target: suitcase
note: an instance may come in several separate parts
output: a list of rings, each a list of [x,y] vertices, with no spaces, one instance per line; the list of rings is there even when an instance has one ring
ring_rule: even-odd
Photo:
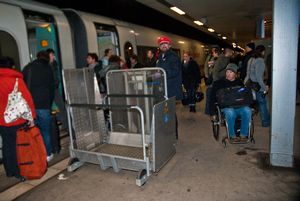
[[[22,128],[17,131],[16,148],[18,165],[20,170],[20,175],[29,180],[32,179],[38,179],[42,177],[46,173],[47,169],[47,155],[46,150],[40,130],[35,126],[29,127]]]

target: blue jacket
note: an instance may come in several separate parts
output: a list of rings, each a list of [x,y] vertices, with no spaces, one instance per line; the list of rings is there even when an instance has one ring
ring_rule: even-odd
[[[167,76],[167,83],[168,97],[171,97],[176,96],[176,100],[181,100],[182,98],[182,86],[181,88],[182,80],[182,74],[181,63],[180,59],[174,51],[168,50],[168,51],[164,53],[164,58],[162,52],[160,55],[157,62],[156,66],[159,67],[163,68],[166,72]]]

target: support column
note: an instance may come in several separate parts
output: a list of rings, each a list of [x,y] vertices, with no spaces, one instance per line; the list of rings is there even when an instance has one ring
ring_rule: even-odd
[[[298,43],[299,19],[299,0],[273,0],[273,66],[272,75],[273,81],[272,87],[273,91],[272,98],[272,121],[271,134],[270,157],[270,161],[271,165],[275,166],[292,167],[293,165],[294,129],[295,120],[296,92],[297,59]]]

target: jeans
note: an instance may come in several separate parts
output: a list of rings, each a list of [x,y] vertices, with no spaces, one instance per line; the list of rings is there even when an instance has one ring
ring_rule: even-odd
[[[251,120],[252,113],[251,109],[247,106],[242,106],[244,107],[234,108],[226,108],[222,109],[222,111],[225,115],[225,118],[227,123],[229,135],[232,139],[233,136],[234,138],[236,134],[235,131],[234,126],[237,116],[239,116],[241,117],[241,121],[240,136],[247,137],[249,133],[249,124]]]
[[[257,93],[256,91],[256,97],[260,115],[262,124],[263,127],[267,127],[270,126],[270,115],[267,107],[267,103],[264,93],[262,91],[258,91]]]
[[[50,110],[48,109],[36,109],[37,120],[37,124],[40,129],[40,130],[42,134],[44,143],[46,147],[48,157],[52,152],[51,133],[51,117]]]
[[[210,107],[209,102],[211,94],[212,88],[211,86],[207,86],[206,91],[206,99],[205,110],[205,114],[210,115]]]

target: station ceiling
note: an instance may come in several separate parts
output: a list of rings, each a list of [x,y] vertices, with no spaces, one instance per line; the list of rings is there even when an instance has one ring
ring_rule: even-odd
[[[70,0],[59,1],[55,0],[38,0],[41,2],[53,5],[62,8],[71,8],[114,18],[149,27],[195,39],[207,44],[217,44],[223,47],[230,45],[233,41],[242,47],[248,42],[256,39],[256,22],[258,18],[262,16],[266,21],[265,27],[266,33],[266,37],[270,37],[272,29],[272,0],[208,0],[105,0],[97,2],[93,0],[78,1]],[[186,15],[179,15],[171,10],[168,5],[174,5],[185,11]],[[193,19],[204,22],[204,26],[199,26],[193,23]],[[212,33],[207,30],[208,26],[216,31]],[[223,40],[222,36],[226,36],[227,40]],[[221,33],[221,36],[216,35]]]
[[[218,37],[226,36],[228,41],[243,45],[253,40],[259,39],[256,36],[256,27],[257,21],[261,18],[265,20],[265,37],[271,37],[272,27],[272,0],[250,0],[252,1],[244,0],[136,0],[139,2],[156,10],[194,27]],[[180,15],[176,13],[169,8],[171,6],[175,6],[187,13],[184,15]],[[204,23],[204,26],[199,26],[194,23],[192,19],[198,20]],[[216,31],[214,33],[210,33],[206,28],[212,28]]]

